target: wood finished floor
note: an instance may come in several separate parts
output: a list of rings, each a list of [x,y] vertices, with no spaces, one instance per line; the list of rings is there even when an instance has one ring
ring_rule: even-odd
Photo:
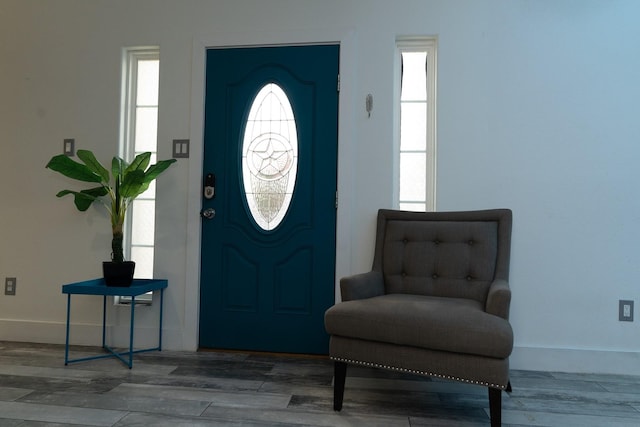
[[[332,409],[332,387],[333,365],[328,359],[275,355],[220,352],[153,352],[136,355],[132,371],[115,359],[94,360],[64,366],[64,347],[59,345],[0,342],[0,426],[42,427],[87,426],[332,426],[489,426],[487,391],[482,387],[350,366],[348,370],[343,412],[335,413]],[[588,375],[523,371],[512,371],[513,393],[503,395],[503,426],[640,426],[640,377],[613,375]],[[71,357],[100,354],[100,348],[73,347]]]

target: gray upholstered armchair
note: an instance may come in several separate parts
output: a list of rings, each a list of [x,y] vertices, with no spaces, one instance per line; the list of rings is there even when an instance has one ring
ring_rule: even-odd
[[[378,211],[376,244],[372,271],[342,279],[340,283],[342,300],[325,313],[325,326],[330,336],[330,357],[335,363],[334,410],[342,409],[347,364],[356,364],[436,377],[484,386],[489,390],[491,426],[501,425],[501,391],[510,390],[508,361],[513,345],[513,332],[508,320],[511,293],[508,282],[509,274],[512,213],[507,209],[478,211],[422,213],[385,210]]]

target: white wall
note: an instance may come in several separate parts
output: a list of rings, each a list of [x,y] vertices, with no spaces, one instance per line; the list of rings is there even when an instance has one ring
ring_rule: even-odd
[[[638,70],[640,66],[640,3],[635,1],[435,0],[300,0],[140,1],[74,0],[0,0],[0,277],[18,277],[17,296],[0,296],[0,339],[63,343],[66,299],[60,292],[61,284],[100,275],[100,261],[108,258],[110,231],[103,214],[95,209],[88,215],[75,212],[69,200],[57,200],[53,194],[70,183],[43,167],[51,156],[61,151],[63,138],[76,138],[78,147],[94,149],[105,160],[117,150],[119,120],[121,47],[159,44],[161,51],[159,133],[160,157],[169,157],[172,138],[192,138],[193,158],[180,161],[160,178],[156,276],[170,279],[165,308],[165,347],[194,350],[197,342],[199,189],[200,185],[202,56],[205,45],[246,44],[331,40],[343,42],[340,151],[338,275],[368,270],[371,263],[375,210],[393,205],[393,56],[396,35],[434,35],[438,37],[438,210],[509,207],[514,210],[512,269],[512,322],[517,339],[511,366],[523,369],[640,373],[639,322],[617,322],[618,299],[640,300],[637,279],[640,275],[640,204],[637,191],[640,132]],[[74,343],[99,345],[100,302],[94,297],[77,297],[72,315]],[[139,331],[153,331],[158,308],[140,309]],[[123,339],[127,311],[111,311],[115,340]],[[367,92],[375,96],[375,110],[368,120],[363,105]]]

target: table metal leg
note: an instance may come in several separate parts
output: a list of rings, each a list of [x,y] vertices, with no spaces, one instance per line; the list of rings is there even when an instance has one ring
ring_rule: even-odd
[[[164,299],[164,290],[166,283],[161,287],[161,282],[155,290],[161,290],[160,299],[159,327],[158,346],[156,347],[134,350],[135,324],[135,313],[136,299],[135,295],[131,295],[131,303],[129,349],[124,351],[116,351],[109,346],[106,341],[107,293],[103,294],[97,294],[103,296],[103,305],[102,346],[109,354],[97,355],[73,359],[69,359],[70,323],[71,297],[71,293],[82,294],[85,292],[73,292],[64,290],[68,285],[63,286],[63,293],[67,293],[67,309],[65,339],[65,365],[77,362],[113,357],[117,358],[131,370],[133,365],[133,355],[138,353],[161,350],[162,342],[163,313]],[[88,295],[96,295],[93,293],[85,293]],[[128,354],[128,361],[126,357]]]
[[[68,365],[69,359],[69,341],[70,319],[70,308],[71,294],[68,294],[67,303],[66,327],[65,353],[65,366]]]
[[[135,302],[135,296],[132,296],[131,305],[131,316],[130,331],[129,354],[129,361],[128,365],[129,369],[132,369],[133,359],[133,353],[134,331],[134,327],[135,307],[136,303]]]
[[[162,347],[162,336],[163,316],[163,307],[164,289],[161,289],[160,301],[160,305],[159,326],[159,334],[158,347],[158,351],[161,351]]]
[[[105,339],[106,333],[106,305],[107,295],[103,296],[103,309],[102,330],[102,349],[106,348],[106,337]]]

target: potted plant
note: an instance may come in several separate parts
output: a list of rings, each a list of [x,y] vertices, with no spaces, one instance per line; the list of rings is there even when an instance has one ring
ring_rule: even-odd
[[[127,209],[134,199],[148,189],[151,182],[177,160],[173,159],[159,161],[149,167],[151,153],[147,152],[137,155],[133,161],[129,164],[119,157],[113,157],[110,171],[99,162],[90,150],[77,150],[77,156],[83,163],[77,162],[63,154],[54,156],[45,167],[78,181],[97,184],[97,186],[79,191],[63,190],[57,193],[57,198],[70,194],[74,195],[74,203],[79,211],[85,211],[96,201],[101,203],[107,210],[110,216],[112,231],[112,245],[111,262],[103,262],[103,271],[107,286],[129,286],[133,279],[133,272],[135,265],[132,261],[125,261],[123,250],[123,226]]]

